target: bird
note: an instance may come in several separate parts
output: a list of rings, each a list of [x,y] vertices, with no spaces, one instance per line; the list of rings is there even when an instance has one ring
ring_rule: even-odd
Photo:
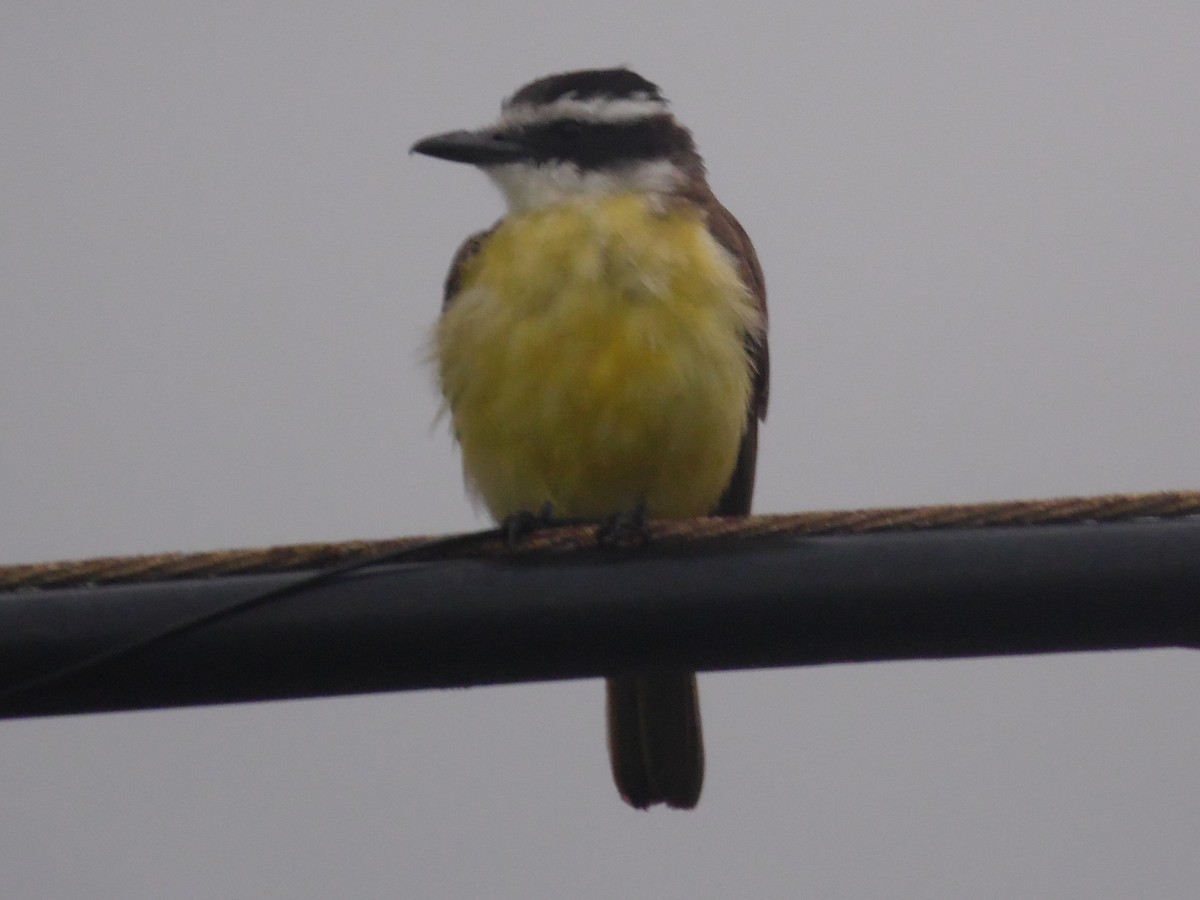
[[[412,153],[476,166],[500,188],[507,210],[492,226],[469,236],[458,249],[446,279],[430,355],[461,454],[467,487],[499,523],[550,511],[555,517],[634,521],[748,514],[754,487],[759,423],[765,418],[768,395],[767,306],[763,271],[747,232],[714,195],[690,130],[678,121],[657,85],[626,67],[570,71],[537,78],[502,101],[499,119],[487,127],[436,134],[414,143]],[[700,799],[705,764],[696,674],[666,669],[615,673],[606,680],[606,720],[612,773],[621,798],[634,807],[694,808]]]

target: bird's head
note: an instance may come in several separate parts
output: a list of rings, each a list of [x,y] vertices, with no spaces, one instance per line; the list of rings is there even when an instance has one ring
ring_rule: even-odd
[[[476,130],[453,131],[425,138],[412,146],[412,152],[478,166],[500,186],[512,211],[522,211],[586,197],[630,193],[670,194],[704,184],[704,168],[689,131],[676,120],[656,85],[626,68],[575,71],[548,76],[526,84],[503,103],[499,120],[491,126]]]

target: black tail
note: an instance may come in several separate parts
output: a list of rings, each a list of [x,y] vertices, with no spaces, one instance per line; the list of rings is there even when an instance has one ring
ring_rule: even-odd
[[[695,675],[689,672],[656,672],[609,679],[607,683],[607,716],[610,755],[615,782],[622,797],[632,806],[643,809],[660,802],[679,809],[693,808],[699,800],[704,774],[704,756],[698,693]]]

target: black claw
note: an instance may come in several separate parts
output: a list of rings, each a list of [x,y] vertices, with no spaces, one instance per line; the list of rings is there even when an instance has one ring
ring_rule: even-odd
[[[638,546],[649,543],[650,539],[646,506],[644,501],[632,510],[618,513],[601,522],[595,534],[598,546],[616,548]]]
[[[523,510],[505,517],[501,526],[505,536],[506,545],[512,549],[520,540],[544,528],[551,527],[558,523],[554,516],[554,504],[548,501],[542,507],[538,513]]]

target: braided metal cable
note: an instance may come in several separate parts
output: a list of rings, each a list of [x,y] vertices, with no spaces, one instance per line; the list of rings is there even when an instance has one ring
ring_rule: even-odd
[[[903,507],[650,522],[646,536],[656,544],[664,544],[774,536],[821,535],[950,528],[971,528],[1166,519],[1200,515],[1200,491],[1171,491],[1142,494],[1124,494],[968,504]],[[416,547],[431,540],[425,536],[382,540],[314,543],[196,553],[172,553],[15,565],[0,568],[0,591],[159,581],[234,575],[317,570]],[[494,538],[483,538],[473,546],[452,545],[447,551],[416,555],[422,559],[472,558],[534,553],[565,554],[595,548],[596,525],[563,525],[539,529],[512,547]]]

